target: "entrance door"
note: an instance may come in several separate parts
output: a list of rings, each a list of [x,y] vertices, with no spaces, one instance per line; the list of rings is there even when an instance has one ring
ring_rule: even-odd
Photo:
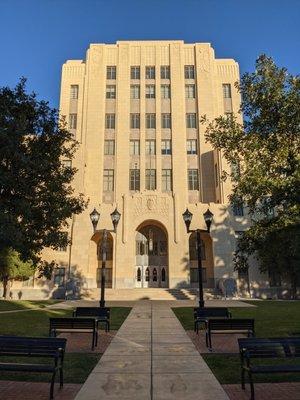
[[[167,237],[163,229],[156,225],[152,224],[145,224],[136,232],[136,263],[134,270],[135,287],[141,288],[154,287],[152,288],[168,287],[168,265],[167,242]]]

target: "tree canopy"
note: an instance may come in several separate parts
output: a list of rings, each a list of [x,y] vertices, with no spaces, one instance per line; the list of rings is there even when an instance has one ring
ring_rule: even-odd
[[[46,247],[55,248],[68,245],[68,220],[75,214],[81,213],[85,207],[84,196],[75,194],[71,184],[76,170],[70,164],[78,144],[67,129],[63,120],[59,118],[58,111],[49,107],[47,102],[38,100],[36,94],[26,92],[26,79],[22,78],[15,88],[0,87],[0,251],[9,248],[15,250],[24,261],[31,260],[36,264],[41,262],[41,251]]]
[[[232,179],[233,191],[230,197],[230,202],[242,202],[247,205],[252,221],[251,227],[241,237],[238,242],[238,248],[235,259],[236,268],[248,268],[248,256],[253,253],[259,258],[261,269],[266,271],[272,269],[289,275],[291,280],[299,275],[300,255],[299,243],[300,219],[300,77],[289,74],[285,68],[279,68],[270,57],[263,55],[257,59],[255,72],[244,74],[236,86],[242,97],[240,112],[243,116],[243,123],[235,114],[231,117],[222,116],[210,122],[203,118],[203,123],[207,123],[206,138],[214,148],[221,151],[231,167],[231,171],[223,172],[223,179]]]

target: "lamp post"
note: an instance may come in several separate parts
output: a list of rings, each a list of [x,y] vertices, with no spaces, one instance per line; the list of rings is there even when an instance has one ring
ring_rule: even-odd
[[[110,214],[114,229],[112,230],[103,229],[102,244],[101,248],[102,256],[101,279],[100,305],[101,309],[105,307],[105,273],[106,269],[107,247],[107,242],[108,232],[112,232],[116,233],[117,227],[121,216],[116,207],[116,209]],[[95,233],[100,218],[100,214],[95,208],[90,214],[90,219],[92,223],[94,232]]]
[[[213,217],[213,213],[208,209],[203,215],[207,228],[206,230],[200,229],[191,230],[190,227],[193,215],[187,208],[186,211],[182,214],[186,227],[187,233],[191,233],[196,232],[197,248],[198,270],[199,297],[199,307],[202,308],[204,307],[203,289],[202,268],[201,242],[201,232],[209,233]]]

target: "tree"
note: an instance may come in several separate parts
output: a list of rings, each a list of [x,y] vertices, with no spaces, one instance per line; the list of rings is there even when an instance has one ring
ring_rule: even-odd
[[[222,151],[231,168],[230,172],[223,172],[223,179],[232,179],[233,191],[229,198],[231,202],[242,202],[247,205],[252,222],[250,229],[245,232],[238,241],[238,246],[234,261],[237,269],[248,269],[248,256],[253,253],[259,259],[261,271],[272,270],[290,279],[294,290],[300,271],[296,261],[300,258],[299,240],[300,222],[300,77],[289,74],[286,69],[277,67],[272,59],[263,55],[257,59],[255,73],[245,73],[236,86],[242,97],[240,112],[243,116],[243,123],[234,115],[230,118],[221,116],[210,122],[203,116],[202,123],[206,124],[206,138],[216,150]]]
[[[23,262],[20,258],[18,253],[14,250],[10,248],[4,248],[0,253],[0,279],[3,285],[3,297],[6,298],[8,297],[9,282],[11,282],[14,280],[20,280],[27,279],[34,275],[35,270],[34,265],[30,262]]]
[[[0,88],[0,251],[15,250],[23,261],[31,260],[36,265],[45,273],[50,273],[49,263],[43,261],[41,255],[43,248],[48,247],[55,249],[68,245],[68,224],[73,214],[81,213],[86,205],[82,194],[76,195],[71,185],[76,170],[70,164],[78,145],[66,128],[64,120],[60,119],[57,110],[50,108],[47,102],[38,100],[35,93],[26,94],[26,79],[22,78],[14,89],[6,87]]]

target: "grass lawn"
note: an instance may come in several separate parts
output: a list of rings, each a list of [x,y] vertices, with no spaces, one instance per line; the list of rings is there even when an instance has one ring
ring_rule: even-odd
[[[35,336],[48,336],[49,322],[49,317],[67,317],[72,316],[72,309],[67,310],[65,309],[44,309],[40,310],[33,310],[25,312],[0,314],[0,335]],[[83,383],[99,360],[101,354],[93,353],[66,353],[64,364],[64,381],[68,383]],[[0,376],[0,380],[36,381],[48,382],[50,378],[50,374],[41,374],[20,372],[16,373],[1,372]],[[118,330],[130,312],[131,308],[127,307],[111,307],[111,330]],[[17,358],[11,357],[1,357],[1,361],[11,362]],[[34,358],[29,359],[27,358],[19,359],[21,363],[24,359],[24,363],[32,362]],[[50,302],[43,302],[44,306]]]
[[[300,336],[300,301],[268,301],[248,301],[246,302],[257,306],[249,308],[230,308],[233,318],[255,318],[255,323],[256,337],[272,337],[291,336],[295,335]],[[209,354],[201,354],[221,384],[227,384],[240,383],[240,362],[239,355]],[[260,374],[254,377],[256,382],[281,382],[285,381],[296,382],[300,381],[300,374]],[[175,314],[181,323],[185,330],[193,330],[193,308],[189,307],[184,307],[180,308],[172,308]],[[267,360],[268,364],[274,365],[279,361],[273,360]],[[266,362],[267,361],[257,360],[257,364]]]
[[[3,311],[9,311],[36,308],[38,307],[43,308],[47,306],[48,305],[54,304],[60,302],[60,300],[36,300],[38,301],[32,300],[16,300],[18,301],[12,300],[0,300],[0,312]]]

